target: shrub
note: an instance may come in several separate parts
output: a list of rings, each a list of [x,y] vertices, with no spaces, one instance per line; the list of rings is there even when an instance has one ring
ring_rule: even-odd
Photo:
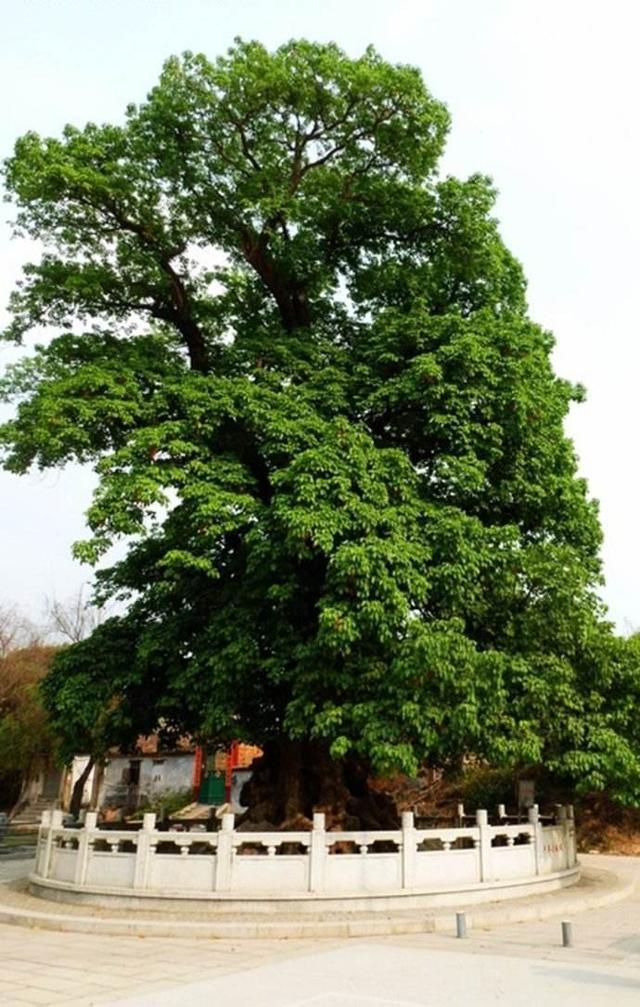
[[[177,790],[167,790],[157,794],[147,797],[146,801],[138,807],[137,814],[153,812],[160,816],[168,817],[173,815],[178,811],[192,802],[193,796],[193,792],[191,788],[186,788]]]

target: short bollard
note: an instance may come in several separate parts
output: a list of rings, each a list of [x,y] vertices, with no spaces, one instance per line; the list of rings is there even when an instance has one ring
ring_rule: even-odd
[[[562,921],[561,925],[562,931],[562,943],[563,947],[573,947],[573,936],[572,923],[567,921]]]
[[[456,937],[460,939],[466,937],[466,914],[463,912],[456,912]]]

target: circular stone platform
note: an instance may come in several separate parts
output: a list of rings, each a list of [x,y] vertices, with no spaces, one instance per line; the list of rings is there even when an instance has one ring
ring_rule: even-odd
[[[398,933],[453,932],[455,928],[455,911],[467,911],[467,927],[478,929],[562,915],[571,915],[610,904],[628,897],[633,889],[633,883],[605,870],[584,867],[579,881],[570,887],[547,894],[479,905],[470,905],[462,900],[445,908],[390,909],[386,911],[328,911],[316,902],[315,912],[300,914],[290,907],[265,912],[250,912],[238,905],[202,903],[188,907],[175,905],[171,910],[154,908],[148,904],[141,908],[124,908],[92,906],[64,903],[52,905],[31,893],[27,879],[0,885],[0,923],[62,931],[151,937],[228,938],[357,937]]]

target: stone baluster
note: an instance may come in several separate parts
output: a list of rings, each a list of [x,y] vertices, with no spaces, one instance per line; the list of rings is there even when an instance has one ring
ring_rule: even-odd
[[[568,868],[571,863],[569,828],[567,809],[564,805],[556,805],[555,817],[556,825],[561,829],[562,837],[562,842],[564,853],[564,868]]]
[[[51,827],[51,810],[46,810],[42,812],[41,821],[39,826],[35,872],[38,875],[42,875],[44,865],[45,853],[48,836],[49,831]]]
[[[402,889],[408,889],[413,888],[415,884],[415,872],[417,841],[414,816],[413,812],[405,811],[401,815],[402,837]]]
[[[63,819],[63,815],[62,811],[58,809],[51,812],[50,822],[46,838],[43,862],[43,867],[41,875],[44,878],[48,878],[51,867],[52,849],[55,830],[62,828]]]
[[[566,805],[566,827],[568,858],[568,866],[572,867],[576,865],[577,859],[576,838],[575,827],[574,809],[573,805]]]
[[[528,820],[533,830],[534,864],[535,874],[539,876],[542,872],[544,851],[543,846],[543,837],[542,828],[539,817],[539,810],[537,804],[533,804],[528,810]]]
[[[154,852],[157,839],[155,835],[156,813],[144,813],[143,818],[143,825],[137,834],[136,851],[134,869],[134,889],[145,889],[148,884],[150,859]]]
[[[325,878],[325,866],[327,855],[325,824],[325,815],[321,813],[313,813],[313,829],[310,836],[309,855],[309,890],[313,892],[320,892],[324,890]]]
[[[492,864],[491,831],[488,822],[488,812],[482,808],[476,811],[476,824],[479,831],[479,859],[480,881],[484,882],[492,880]]]
[[[87,871],[90,846],[93,839],[92,833],[97,827],[97,813],[89,811],[85,813],[83,828],[79,834],[75,870],[74,881],[76,885],[81,886],[85,884]]]
[[[227,813],[222,816],[221,827],[218,833],[216,857],[215,891],[232,891],[233,875],[234,845],[234,826],[235,816],[231,813]]]

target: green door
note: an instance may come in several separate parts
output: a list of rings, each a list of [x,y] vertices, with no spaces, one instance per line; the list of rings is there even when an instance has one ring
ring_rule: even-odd
[[[199,797],[200,803],[215,805],[219,805],[224,803],[225,795],[225,784],[224,773],[209,772],[203,778],[201,784]]]

